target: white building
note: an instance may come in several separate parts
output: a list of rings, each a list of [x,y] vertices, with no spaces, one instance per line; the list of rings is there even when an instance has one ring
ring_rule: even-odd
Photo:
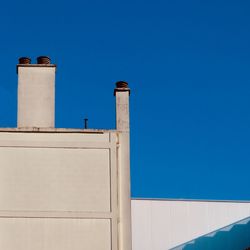
[[[164,250],[173,248],[176,250],[188,249],[203,250],[220,250],[224,249],[231,250],[243,250],[250,246],[250,202],[230,201],[214,201],[192,200],[149,200],[132,200],[132,224],[133,250]],[[239,224],[244,224],[241,234],[248,234],[248,239],[241,238],[234,232],[236,227],[239,227]],[[204,241],[205,238],[210,238],[210,243],[202,242],[202,247],[196,246],[198,241]],[[225,237],[218,238],[218,235],[225,231]],[[174,248],[179,245],[183,245],[178,248]],[[188,246],[184,243],[190,243]],[[198,237],[197,243],[195,242]]]
[[[175,249],[188,249],[196,244],[180,245],[208,233],[210,238],[218,234],[212,232],[250,216],[250,202],[171,200],[131,200],[130,195],[129,116],[129,98],[130,90],[127,83],[118,81],[114,93],[116,100],[116,130],[70,129],[54,128],[55,96],[55,80],[56,66],[50,63],[49,57],[39,57],[36,64],[31,64],[30,58],[20,58],[17,66],[18,78],[18,128],[0,128],[0,249],[7,250],[140,250],[164,250],[180,246]],[[229,233],[233,226],[225,228]],[[246,225],[248,220],[243,220]]]
[[[117,126],[116,130],[70,129],[60,129],[54,128],[55,89],[55,78],[56,66],[50,63],[49,57],[39,57],[36,64],[31,64],[29,58],[20,58],[17,66],[18,80],[18,128],[0,128],[0,250],[7,250],[106,250],[131,249],[130,169],[129,162],[129,95],[130,91],[126,82],[117,82],[114,93],[116,100]]]

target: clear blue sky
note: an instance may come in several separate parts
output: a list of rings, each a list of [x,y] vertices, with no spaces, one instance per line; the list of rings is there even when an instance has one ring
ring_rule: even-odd
[[[0,87],[0,127],[16,127],[17,76],[15,66],[19,56],[30,56],[33,60],[40,55],[49,55],[54,63],[58,64],[56,88],[56,127],[83,127],[83,117],[88,116],[90,128],[115,128],[115,101],[113,95],[114,83],[119,80],[127,80],[131,88],[131,161],[132,197],[216,199],[250,199],[250,13],[250,2],[246,0],[172,1],[168,0],[118,1],[73,0],[33,1],[29,0],[21,1],[2,1],[0,10],[1,54],[0,66],[1,70]]]

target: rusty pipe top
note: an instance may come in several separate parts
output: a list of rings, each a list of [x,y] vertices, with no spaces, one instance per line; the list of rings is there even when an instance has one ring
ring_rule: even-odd
[[[30,64],[31,63],[31,59],[28,57],[21,57],[17,60],[19,60],[19,64]]]
[[[130,89],[127,82],[123,81],[120,81],[116,82],[116,88],[114,90],[114,96],[116,96],[116,92],[121,92],[128,91],[128,92],[130,96]]]
[[[116,82],[116,88],[128,88],[128,83],[124,81],[120,81]]]
[[[37,64],[50,64],[51,60],[48,56],[41,56],[37,57]]]

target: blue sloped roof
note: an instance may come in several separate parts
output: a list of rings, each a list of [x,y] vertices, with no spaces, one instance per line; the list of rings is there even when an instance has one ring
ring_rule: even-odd
[[[171,249],[172,250],[224,250],[222,249],[229,250],[247,250],[250,246],[250,217],[246,217],[248,218],[243,219],[225,227],[205,235],[197,238],[191,241]]]

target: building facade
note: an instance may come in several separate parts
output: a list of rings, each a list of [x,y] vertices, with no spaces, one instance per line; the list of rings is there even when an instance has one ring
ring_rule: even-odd
[[[116,103],[116,130],[75,129],[55,128],[55,87],[56,65],[51,64],[49,57],[37,57],[37,64],[31,64],[30,58],[20,58],[17,66],[18,80],[18,123],[17,128],[0,128],[0,249],[7,250],[142,250],[190,249],[206,250],[218,250],[223,249],[242,250],[250,246],[250,218],[250,202],[220,201],[131,199],[130,190],[130,143],[129,100],[130,90],[126,82],[117,82],[114,91]],[[227,238],[233,240],[237,232],[246,236],[244,240],[237,236],[237,247],[232,242],[228,243],[225,237],[217,237],[222,232],[231,232]],[[242,223],[247,226],[241,228]],[[226,248],[229,244],[232,248]]]
[[[31,64],[30,58],[20,58],[17,66],[18,80],[18,128],[0,128],[0,249],[11,250],[78,250],[86,249],[93,250],[114,250],[131,249],[131,222],[129,144],[129,89],[126,82],[118,82],[114,91],[116,102],[116,130],[66,129],[59,129],[54,127],[55,99],[55,83],[56,65],[51,64],[49,57],[39,57],[36,64]]]

